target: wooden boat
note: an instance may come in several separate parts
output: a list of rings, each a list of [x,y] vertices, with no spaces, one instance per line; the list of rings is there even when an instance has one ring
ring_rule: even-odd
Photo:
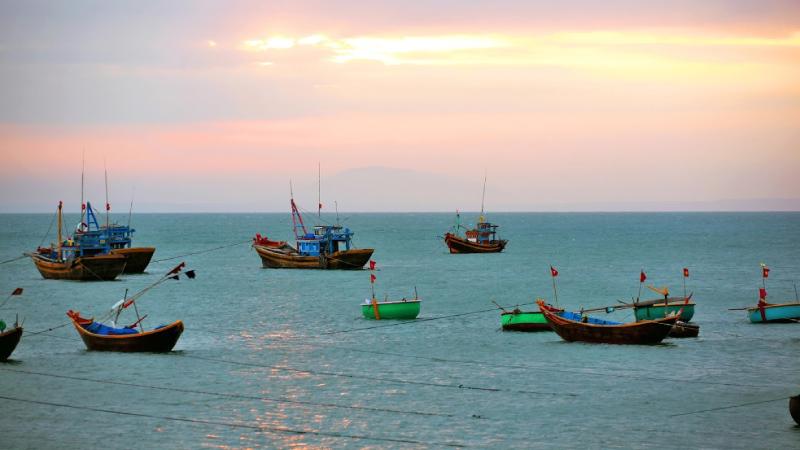
[[[19,342],[23,333],[23,328],[15,325],[14,327],[6,331],[0,331],[0,362],[5,361],[8,359],[15,349]]]
[[[156,248],[152,247],[132,247],[132,235],[136,230],[130,227],[117,224],[107,224],[101,227],[98,222],[90,203],[86,201],[86,222],[81,222],[74,235],[75,241],[79,243],[83,240],[90,237],[96,239],[107,239],[112,253],[126,256],[127,260],[123,273],[130,274],[138,274],[143,273],[151,260]]]
[[[450,253],[495,253],[502,252],[508,241],[496,238],[496,230],[498,226],[485,221],[483,214],[479,217],[477,227],[473,229],[465,229],[465,237],[459,236],[459,228],[465,228],[460,225],[460,215],[457,211],[456,220],[456,224],[453,231],[445,234],[444,240],[449,249]]]
[[[680,314],[670,317],[656,320],[631,323],[622,323],[593,318],[583,315],[567,312],[557,315],[551,312],[549,307],[542,300],[536,300],[550,327],[564,340],[597,343],[620,344],[653,344],[660,343],[670,332],[675,322],[680,318]]]
[[[88,350],[97,351],[136,352],[166,352],[171,350],[176,344],[184,329],[183,321],[176,321],[170,325],[158,327],[149,331],[139,331],[128,328],[113,328],[94,321],[94,318],[88,319],[81,318],[78,312],[70,310],[67,314],[71,319]]]
[[[416,297],[411,300],[403,299],[399,301],[387,301],[379,302],[374,299],[364,301],[362,305],[362,313],[365,318],[381,320],[390,319],[415,319],[420,312],[421,306],[421,301]]]
[[[674,338],[687,338],[698,337],[700,328],[699,325],[686,322],[682,321],[677,321],[673,326],[667,337]]]
[[[61,227],[62,223],[62,203],[59,201],[58,212],[58,245],[53,244],[48,248],[38,248],[36,252],[24,253],[32,259],[43,278],[48,279],[80,280],[89,281],[102,281],[113,280],[122,273],[127,262],[126,256],[112,253],[109,239],[101,235],[91,235],[84,233],[78,233],[75,240],[68,238],[62,239]]]
[[[296,246],[292,246],[284,241],[279,242],[266,240],[259,234],[254,239],[253,247],[261,259],[263,268],[327,269],[332,270],[355,270],[362,269],[369,260],[374,250],[370,249],[357,249],[352,246],[352,238],[353,234],[349,229],[338,226],[318,225],[313,228],[314,233],[307,233],[301,217],[294,200],[291,198],[291,205],[295,232]]]
[[[789,407],[791,416],[796,423],[800,426],[800,395],[796,396],[790,397]]]
[[[764,301],[760,301],[758,306],[747,308],[746,309],[750,323],[795,323],[800,321],[800,303],[769,304]]]

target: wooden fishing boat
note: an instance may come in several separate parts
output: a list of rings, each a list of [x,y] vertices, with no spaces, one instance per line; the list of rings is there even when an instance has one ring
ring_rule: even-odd
[[[23,333],[23,328],[19,326],[16,326],[6,331],[0,331],[0,362],[5,361],[9,358],[17,346]]]
[[[583,315],[567,312],[557,315],[551,312],[549,307],[542,300],[537,300],[541,310],[551,328],[563,339],[571,342],[576,341],[596,343],[621,344],[653,344],[660,343],[670,332],[675,322],[680,318],[680,314],[670,317],[656,320],[631,323],[622,323],[593,318]]]
[[[127,262],[126,256],[112,253],[109,239],[105,236],[98,234],[76,233],[75,240],[68,237],[62,238],[62,202],[58,204],[58,245],[53,244],[48,248],[39,248],[34,252],[26,253],[34,262],[41,275],[46,279],[54,279],[96,281],[102,281],[113,280],[122,273]]]
[[[292,246],[284,241],[264,241],[260,234],[255,237],[253,247],[261,259],[263,268],[327,269],[332,270],[355,270],[362,269],[369,260],[374,250],[370,249],[357,249],[352,246],[353,233],[350,229],[339,226],[319,225],[313,228],[314,233],[307,233],[301,216],[293,199],[291,203],[295,233],[296,246]]]
[[[461,226],[460,221],[460,215],[457,210],[455,228],[444,235],[444,240],[449,249],[450,253],[456,254],[467,253],[497,253],[502,252],[506,245],[508,240],[498,238],[496,234],[498,226],[485,221],[484,212],[484,205],[486,182],[486,177],[484,183],[481,210],[477,226],[471,229]],[[458,235],[462,227],[465,231],[465,236],[462,237]]]
[[[758,306],[747,308],[746,309],[750,323],[793,323],[800,322],[800,303],[769,304],[765,302],[759,302]]]
[[[126,256],[127,260],[123,273],[130,274],[138,274],[143,273],[151,260],[156,248],[152,247],[132,247],[132,235],[136,230],[128,226],[107,223],[104,227],[99,225],[90,202],[86,202],[85,206],[86,216],[86,222],[81,222],[73,236],[78,244],[89,239],[107,240],[111,249],[111,253]]]
[[[78,312],[70,310],[67,314],[71,319],[88,350],[97,351],[136,352],[166,352],[172,350],[184,330],[183,321],[177,321],[169,325],[157,327],[149,331],[138,331],[134,328],[114,328],[94,321],[94,318],[88,319],[81,318]]]
[[[385,301],[379,302],[374,299],[364,301],[362,305],[362,313],[365,318],[381,320],[390,319],[415,319],[420,312],[421,306],[421,300],[415,297],[414,299],[410,300],[403,299],[399,301]]]

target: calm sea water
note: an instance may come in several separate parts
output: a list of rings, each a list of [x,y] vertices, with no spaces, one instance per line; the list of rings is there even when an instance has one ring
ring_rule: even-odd
[[[104,447],[233,448],[436,448],[454,446],[489,448],[798,448],[800,432],[788,413],[788,397],[800,394],[798,371],[800,324],[752,325],[737,307],[755,305],[762,281],[760,262],[772,269],[766,285],[770,302],[795,301],[795,283],[800,282],[800,213],[495,213],[488,217],[510,241],[505,253],[489,255],[450,255],[439,237],[453,225],[453,214],[350,214],[342,223],[356,231],[355,245],[372,249],[379,269],[374,287],[379,298],[413,297],[416,288],[423,303],[419,321],[374,321],[360,319],[360,303],[370,295],[369,271],[333,272],[264,269],[249,243],[255,233],[283,240],[291,235],[291,214],[134,214],[135,245],[158,247],[145,275],[126,275],[113,282],[44,281],[28,258],[0,265],[0,302],[18,286],[25,294],[9,298],[0,315],[10,323],[16,313],[25,318],[25,334],[10,362],[0,365],[0,444],[7,448],[84,448],[88,441]],[[556,283],[559,305],[573,310],[611,305],[637,295],[640,269],[654,287],[668,286],[672,295],[693,292],[700,338],[670,339],[658,346],[616,346],[564,342],[553,333],[500,332],[500,313],[491,302],[534,310],[536,297],[555,301],[550,264],[559,271]],[[181,261],[198,276],[155,286],[136,303],[148,327],[181,319],[187,328],[173,352],[166,354],[121,354],[88,352],[65,314],[70,308],[88,316],[101,316],[119,299],[148,287]],[[41,244],[53,215],[0,214],[0,261],[11,260]],[[617,311],[606,318],[631,322],[631,312]],[[477,215],[463,214],[463,222],[474,223]],[[658,298],[645,288],[641,298]]]

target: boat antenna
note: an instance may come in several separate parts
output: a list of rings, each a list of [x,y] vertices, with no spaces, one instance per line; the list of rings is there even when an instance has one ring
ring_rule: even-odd
[[[800,299],[798,299],[798,294],[796,284],[794,284],[794,286],[796,297],[796,301],[800,303]]]
[[[104,161],[105,183],[106,205],[106,223],[107,221],[106,227],[108,230],[109,224],[109,213],[110,207],[108,197],[108,191],[107,172],[105,159],[104,157]]]
[[[83,223],[85,207],[84,198],[84,184],[85,162],[85,149],[82,153],[82,165],[81,188],[81,213],[79,223]]]
[[[336,219],[337,223],[337,227],[341,226],[340,225],[339,220],[338,205],[338,201],[335,201]]]
[[[482,201],[481,208],[481,212],[480,216],[483,216],[484,214],[484,205],[485,195],[486,181],[488,169],[485,172],[485,176],[483,190]]]
[[[321,224],[321,210],[322,206],[321,201],[321,163],[318,162],[318,220]]]
[[[130,229],[131,218],[132,214],[132,209],[133,201],[135,193],[135,185],[133,188],[132,195],[129,212],[128,228]]]

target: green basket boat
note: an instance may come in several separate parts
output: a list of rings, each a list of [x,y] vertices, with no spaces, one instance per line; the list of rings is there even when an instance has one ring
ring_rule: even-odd
[[[641,305],[646,302],[640,302],[639,306],[635,308],[635,314],[637,321],[661,319],[671,315],[677,314],[681,310],[681,320],[685,322],[690,322],[695,312],[695,303],[685,303],[681,301],[678,303],[668,303],[665,309],[665,302],[661,300],[657,303],[646,305]]]
[[[378,302],[374,299],[365,301],[361,306],[363,315],[366,319],[374,319],[378,320],[391,319],[415,319],[418,315],[420,311],[421,303],[419,299],[415,298],[411,300],[389,301]]]

